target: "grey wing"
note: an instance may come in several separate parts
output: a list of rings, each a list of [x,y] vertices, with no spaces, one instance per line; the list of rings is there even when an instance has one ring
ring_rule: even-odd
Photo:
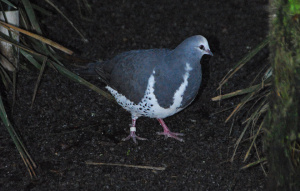
[[[154,49],[150,50],[139,50],[126,52],[119,55],[114,58],[105,64],[102,70],[110,73],[108,84],[110,86],[136,104],[140,102],[144,96],[147,86],[149,77],[150,77],[156,65],[163,61],[164,54],[165,50]]]

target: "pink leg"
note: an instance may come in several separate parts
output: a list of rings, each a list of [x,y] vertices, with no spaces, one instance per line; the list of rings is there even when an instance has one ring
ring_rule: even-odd
[[[147,140],[146,138],[142,138],[138,136],[135,134],[136,130],[136,126],[135,128],[137,118],[133,117],[132,118],[132,126],[130,128],[130,132],[129,136],[126,136],[128,137],[122,139],[122,141],[126,141],[130,139],[131,137],[134,142],[134,143],[138,144],[137,143],[136,139],[141,140]]]
[[[166,138],[170,137],[180,141],[182,142],[184,141],[183,139],[178,137],[179,136],[184,136],[184,134],[180,133],[175,133],[171,132],[165,123],[164,123],[163,119],[157,119],[163,128],[164,130],[164,132],[157,132],[158,135],[165,135],[165,139]]]

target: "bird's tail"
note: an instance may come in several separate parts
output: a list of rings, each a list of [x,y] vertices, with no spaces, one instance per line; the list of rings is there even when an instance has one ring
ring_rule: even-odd
[[[98,66],[102,63],[98,61],[97,62],[93,62],[88,64],[84,66],[78,66],[77,70],[76,68],[75,71],[76,73],[82,76],[99,76],[98,72],[96,70]]]

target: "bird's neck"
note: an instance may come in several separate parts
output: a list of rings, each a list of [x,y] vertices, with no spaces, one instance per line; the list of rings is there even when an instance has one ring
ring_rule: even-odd
[[[197,57],[188,52],[184,51],[179,51],[176,49],[174,50],[172,50],[166,57],[166,63],[171,64],[175,64],[182,63],[182,65],[186,65],[184,64],[189,63],[192,67],[197,64],[200,64],[200,59]]]

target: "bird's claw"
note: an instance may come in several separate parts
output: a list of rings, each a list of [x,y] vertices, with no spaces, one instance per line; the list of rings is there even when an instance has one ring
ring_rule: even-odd
[[[165,131],[163,132],[157,132],[158,135],[164,135],[165,136],[165,140],[166,139],[169,137],[173,138],[179,141],[184,142],[184,139],[177,137],[180,136],[184,136],[184,134],[182,133],[176,133],[169,131]]]
[[[135,128],[131,127],[130,132],[130,133],[127,137],[122,139],[122,141],[126,141],[132,138],[132,140],[133,140],[135,144],[137,144],[137,140],[148,140],[145,138],[140,137],[135,134],[136,130]]]

